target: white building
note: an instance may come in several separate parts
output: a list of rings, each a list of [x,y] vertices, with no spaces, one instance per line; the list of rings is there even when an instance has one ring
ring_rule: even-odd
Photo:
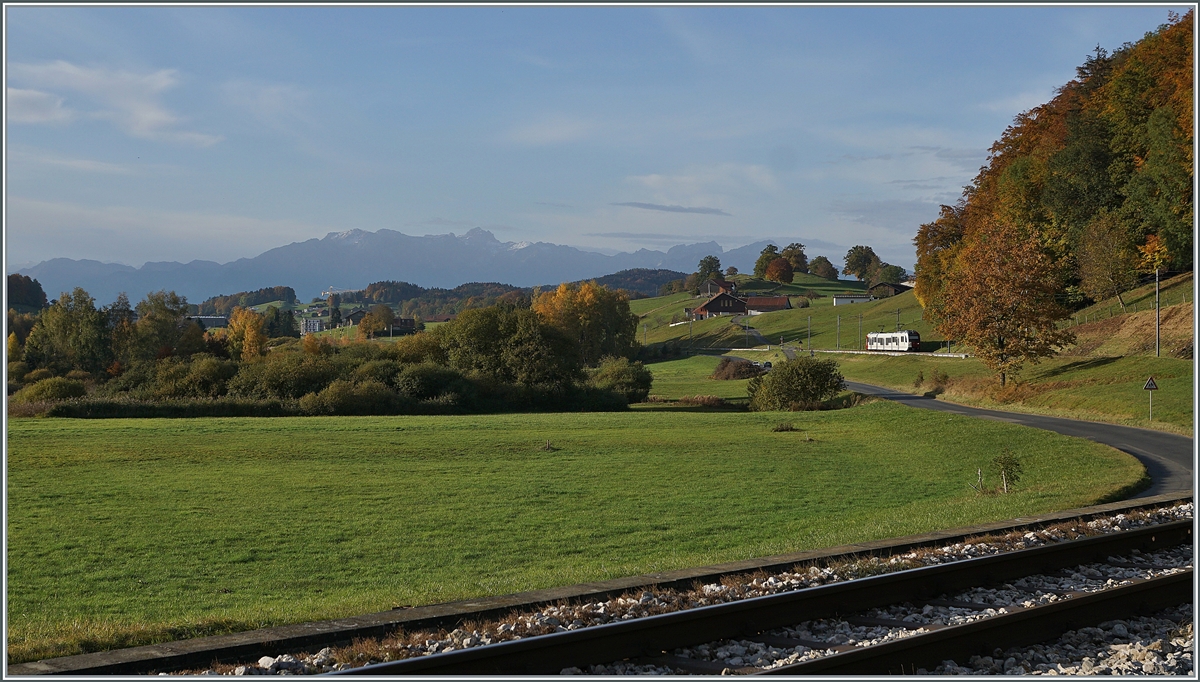
[[[323,331],[327,328],[327,321],[320,318],[299,318],[300,332],[302,336],[311,333]]]
[[[868,302],[874,299],[870,294],[835,294],[833,297],[833,305],[835,306],[848,304]]]

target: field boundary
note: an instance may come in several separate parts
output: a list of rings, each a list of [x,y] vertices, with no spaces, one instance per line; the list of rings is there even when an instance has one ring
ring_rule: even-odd
[[[333,620],[305,623],[115,650],[77,655],[6,666],[6,675],[71,674],[133,674],[211,665],[214,660],[234,660],[291,652],[315,645],[326,646],[333,640],[348,642],[356,638],[382,636],[399,627],[420,628],[454,624],[464,617],[498,615],[517,609],[539,607],[566,600],[610,598],[634,589],[688,586],[695,581],[713,581],[727,575],[786,568],[799,563],[858,555],[887,555],[979,535],[1016,530],[1040,524],[1056,523],[1090,515],[1116,513],[1170,503],[1192,501],[1192,494],[1174,493],[999,521],[968,527],[845,545],[699,567],[505,595],[401,609]]]

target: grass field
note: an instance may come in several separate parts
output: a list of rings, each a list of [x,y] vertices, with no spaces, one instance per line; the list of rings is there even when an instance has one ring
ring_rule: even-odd
[[[959,403],[1161,429],[1189,435],[1193,434],[1193,361],[1139,356],[1086,358],[1076,357],[1058,357],[1027,366],[1007,392],[996,393],[992,373],[978,360],[903,356],[837,355],[841,370],[846,378],[921,394],[933,389],[931,383],[914,386],[919,371],[928,381],[936,368],[951,378],[942,397]],[[1159,389],[1154,397],[1154,423],[1149,422],[1149,397],[1143,387],[1149,376],[1154,376]]]
[[[623,413],[436,417],[125,420],[10,419],[8,435],[8,650],[10,662],[236,630],[657,571],[919,532],[1094,503],[1139,480],[1144,473],[1134,459],[1102,446],[1045,432],[877,402],[841,411],[805,413],[638,411]],[[1024,458],[1027,473],[1017,493],[982,497],[966,486],[1005,445]],[[664,384],[685,385],[687,371],[658,367]],[[792,421],[801,432],[773,433],[771,426]]]

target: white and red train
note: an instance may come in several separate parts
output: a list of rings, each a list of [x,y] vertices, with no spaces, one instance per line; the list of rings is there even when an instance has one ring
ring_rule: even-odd
[[[872,332],[867,334],[867,350],[886,351],[897,351],[904,352],[920,350],[920,337],[917,332],[909,330],[894,332]]]

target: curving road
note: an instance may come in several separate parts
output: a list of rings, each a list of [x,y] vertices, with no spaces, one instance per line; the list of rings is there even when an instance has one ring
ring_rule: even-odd
[[[1131,427],[1030,414],[1018,413],[969,407],[863,383],[846,381],[847,388],[860,393],[875,395],[913,407],[931,409],[963,415],[1012,423],[1051,431],[1065,435],[1084,438],[1108,445],[1133,456],[1143,463],[1152,481],[1150,488],[1134,497],[1145,497],[1162,494],[1193,491],[1194,440],[1185,436]]]

